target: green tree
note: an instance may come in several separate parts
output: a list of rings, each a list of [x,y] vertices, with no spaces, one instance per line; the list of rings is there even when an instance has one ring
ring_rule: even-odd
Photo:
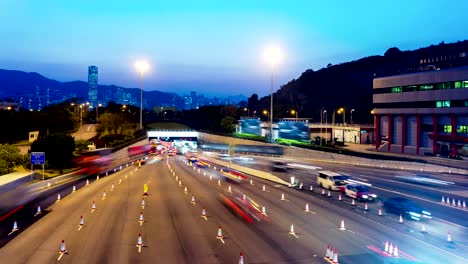
[[[235,128],[236,119],[234,117],[230,116],[226,116],[221,119],[221,123],[220,124],[222,128],[223,128],[225,132],[230,133],[234,132]]]
[[[40,138],[32,143],[31,148],[31,152],[45,152],[47,161],[50,166],[54,168],[62,169],[72,165],[73,153],[75,149],[75,143],[74,138],[67,134],[61,133],[54,133]]]
[[[17,166],[21,164],[21,163],[22,155],[21,157],[19,148],[6,144],[2,145],[1,143],[0,145],[0,172],[1,174],[10,173]]]

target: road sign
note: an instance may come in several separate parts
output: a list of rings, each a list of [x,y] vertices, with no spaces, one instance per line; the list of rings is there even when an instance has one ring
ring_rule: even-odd
[[[44,165],[45,163],[45,153],[43,152],[32,152],[31,155],[31,165]]]

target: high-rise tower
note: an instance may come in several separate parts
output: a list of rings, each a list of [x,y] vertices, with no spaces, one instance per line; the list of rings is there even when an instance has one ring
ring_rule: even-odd
[[[88,100],[90,104],[95,108],[98,104],[98,67],[96,66],[89,66],[88,69]]]

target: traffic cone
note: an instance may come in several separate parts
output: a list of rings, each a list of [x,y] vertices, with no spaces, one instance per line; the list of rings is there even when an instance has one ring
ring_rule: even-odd
[[[452,242],[452,239],[451,234],[449,231],[447,234],[447,240],[448,242]]]
[[[202,210],[201,217],[206,219],[206,217],[207,217],[205,208],[202,208]]]
[[[325,195],[325,190],[323,188],[321,194],[324,195]]]
[[[266,189],[265,185],[263,185],[262,190],[264,193],[266,190]]]
[[[57,196],[57,202],[61,201],[61,196],[59,193]]]
[[[243,258],[243,254],[241,251],[240,254],[239,264],[244,264]]]
[[[400,215],[399,219],[399,223],[402,223],[400,224],[404,223],[403,218],[401,213]]]
[[[246,196],[247,195],[243,194],[243,200],[246,200]]]
[[[96,180],[96,181],[99,180],[99,175],[97,175]],[[106,171],[106,175],[107,177],[107,173]]]
[[[452,206],[456,207],[454,206],[456,206],[456,201],[455,200],[457,199],[453,198],[452,199]]]
[[[336,249],[333,253],[333,262],[334,264],[338,264],[339,263],[338,260],[338,252],[337,254]]]
[[[210,175],[209,178],[210,181],[212,181],[212,175]]]
[[[114,184],[112,184],[111,187],[111,191],[115,190],[114,189]]]
[[[253,182],[252,178],[251,180],[250,178],[250,185],[254,185]]]
[[[94,212],[92,211],[96,210],[96,205],[94,201],[93,200],[91,208],[91,212]]]
[[[310,191],[313,191],[314,190],[312,184],[310,187]]]
[[[382,209],[380,208],[379,207],[378,214],[380,216],[384,215],[382,213]]]
[[[194,195],[192,195],[191,200],[191,204],[195,205],[196,204]]]
[[[352,205],[355,206],[355,201],[356,200],[352,199]]]
[[[338,196],[338,200],[341,201],[342,201],[342,198],[340,193]]]
[[[179,180],[177,175],[175,179],[176,179],[177,182]]]
[[[107,195],[105,190],[104,192],[103,190],[102,198],[105,199]]]
[[[13,224],[12,232],[19,230],[18,227],[17,223],[15,220]]]
[[[76,187],[77,186],[73,185],[72,192],[76,192]]]
[[[281,200],[284,201],[285,199],[284,193],[282,193],[281,196]]]
[[[394,257],[398,257],[399,255],[398,249],[397,245],[395,245],[393,251],[393,255]]]
[[[462,204],[462,206],[465,210],[466,208],[466,204],[465,199]]]
[[[262,206],[262,214],[266,216],[267,215],[265,206]]]
[[[217,235],[217,239],[223,239],[223,237],[222,233],[221,226],[218,227]]]
[[[289,234],[292,235],[297,235],[295,233],[293,224],[291,224]]]
[[[369,204],[365,203],[364,210],[367,211],[368,211],[368,205]]]
[[[334,254],[333,250],[334,252],[333,248],[330,247],[329,258],[330,261],[333,262]]]
[[[42,210],[41,212],[41,207],[39,206],[38,205],[37,210],[35,216],[39,214],[41,214]]]
[[[63,239],[61,242],[60,248],[60,252],[58,253],[61,253],[66,254],[68,251],[66,249],[65,243]]]
[[[219,185],[217,186],[221,186],[221,181],[219,179],[217,184]]]
[[[426,233],[427,232],[426,229],[425,223],[422,223],[421,232]]]
[[[181,188],[182,184],[182,183],[180,179],[178,183]]]
[[[342,218],[340,228],[339,229],[343,231],[346,230],[344,223],[344,221]]]
[[[122,180],[120,177],[119,182],[119,186],[121,184]]]
[[[305,210],[305,212],[310,212],[308,203],[306,203]]]
[[[187,195],[188,189],[187,191],[187,187],[184,187],[184,193],[186,193]]]
[[[232,193],[232,190],[230,184],[228,187],[228,192],[231,193]]]
[[[326,256],[325,257],[326,259],[330,259],[330,247],[331,246],[327,245]]]
[[[141,233],[138,234],[137,245],[136,246],[141,248],[143,245]]]
[[[143,224],[144,220],[143,214],[144,213],[140,212],[139,219],[140,226]]]
[[[441,203],[444,204],[445,204],[445,200],[444,196],[442,196]]]
[[[389,251],[389,244],[387,240],[385,243],[384,251],[388,253]]]
[[[331,197],[331,194],[329,190],[327,193],[328,198],[329,197]]]
[[[393,245],[391,242],[390,244],[388,253],[391,255],[393,255]]]
[[[145,201],[146,200],[142,199],[141,204],[141,208],[144,209],[145,205]]]
[[[461,207],[461,201],[459,199],[458,202],[457,206],[460,207]]]
[[[303,187],[303,183],[301,182],[299,186],[299,189],[302,189]]]

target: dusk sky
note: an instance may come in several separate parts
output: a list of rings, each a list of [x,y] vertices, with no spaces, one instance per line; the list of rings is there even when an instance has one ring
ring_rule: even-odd
[[[383,1],[367,0],[289,1],[281,0],[191,1],[143,0],[133,1],[99,0],[0,0],[0,68],[37,72],[49,78],[61,81],[87,80],[87,65],[99,66],[99,83],[120,85],[126,87],[138,87],[138,75],[133,66],[134,61],[140,58],[148,59],[152,69],[145,77],[145,90],[155,90],[175,92],[182,95],[194,90],[209,96],[268,94],[270,70],[263,57],[263,51],[267,46],[275,45],[283,51],[283,62],[276,67],[275,89],[300,75],[306,69],[318,70],[329,63],[336,64],[372,55],[382,55],[388,48],[396,46],[402,50],[416,49],[443,41],[447,43],[466,39],[468,24],[466,17],[467,0],[404,0]]]

